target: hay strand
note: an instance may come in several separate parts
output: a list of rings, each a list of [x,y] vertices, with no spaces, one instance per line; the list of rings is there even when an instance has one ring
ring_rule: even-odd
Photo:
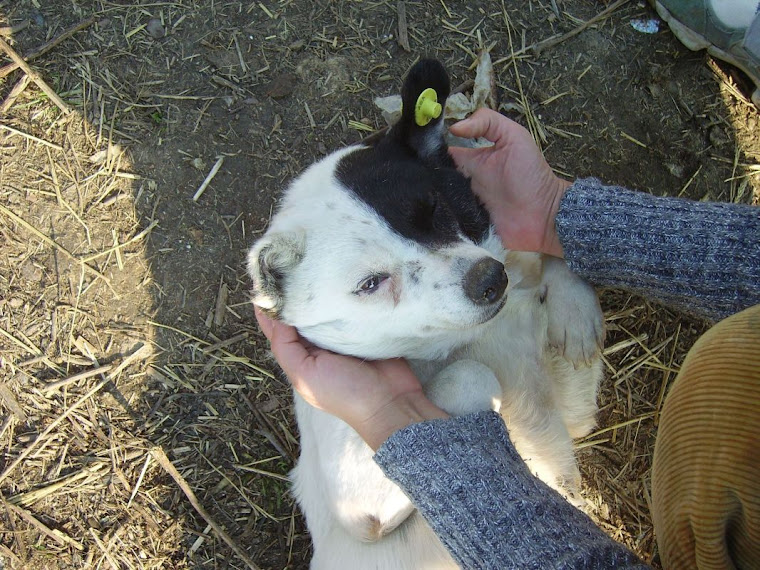
[[[216,175],[223,164],[224,160],[224,156],[220,156],[215,163],[205,178],[202,183],[196,191],[192,198],[193,202],[197,202],[213,179]]]
[[[64,114],[69,114],[72,110],[58,95],[53,89],[48,86],[38,73],[31,69],[28,65],[2,37],[0,37],[0,48],[13,60],[15,64],[23,70]]]
[[[158,447],[151,448],[151,454],[161,467],[169,474],[185,495],[189,502],[198,513],[216,533],[237,555],[248,567],[251,570],[261,570],[240,547],[231,538],[218,523],[216,523],[210,515],[197,499],[194,493],[186,481],[174,466],[162,449]]]

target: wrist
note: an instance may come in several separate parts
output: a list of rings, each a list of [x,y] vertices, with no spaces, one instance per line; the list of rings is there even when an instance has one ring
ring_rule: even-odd
[[[449,418],[448,414],[434,404],[420,391],[407,393],[396,398],[368,419],[351,426],[373,450],[377,450],[388,438],[396,432],[407,427],[412,424],[430,420]]]
[[[547,234],[544,239],[544,245],[542,252],[559,258],[564,258],[564,253],[556,228],[556,218],[558,214],[561,202],[567,190],[573,183],[560,178],[556,178],[556,183],[555,190],[552,195],[552,199],[548,209],[546,225],[547,230]]]

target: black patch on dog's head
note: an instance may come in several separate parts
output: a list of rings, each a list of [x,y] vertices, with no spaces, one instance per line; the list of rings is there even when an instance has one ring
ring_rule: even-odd
[[[439,246],[458,241],[461,233],[477,243],[485,239],[490,223],[486,210],[471,190],[469,180],[457,171],[444,139],[443,114],[423,127],[415,123],[414,108],[420,93],[427,88],[434,88],[443,108],[449,93],[449,78],[443,66],[436,60],[422,60],[411,69],[402,88],[403,109],[401,118],[376,146],[355,151],[347,155],[340,161],[336,173],[338,180],[387,221],[390,226],[401,235],[428,246]]]

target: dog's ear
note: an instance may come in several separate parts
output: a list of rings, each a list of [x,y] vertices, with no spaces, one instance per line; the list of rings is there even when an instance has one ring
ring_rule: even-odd
[[[453,166],[453,162],[448,153],[444,137],[444,112],[447,98],[450,91],[449,77],[444,67],[439,61],[431,59],[423,59],[413,66],[405,79],[402,89],[402,116],[388,135],[410,148],[419,158],[433,166]],[[420,109],[421,105],[428,107]]]
[[[248,270],[253,282],[252,300],[254,304],[258,306],[269,316],[276,319],[280,317],[284,304],[284,296],[285,282],[290,274],[303,258],[305,251],[305,233],[298,231],[269,233],[256,242],[248,255]]]

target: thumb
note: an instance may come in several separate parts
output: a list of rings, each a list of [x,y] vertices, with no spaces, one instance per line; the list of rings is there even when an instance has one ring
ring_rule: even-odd
[[[295,328],[278,321],[273,321],[272,334],[270,341],[270,346],[272,353],[282,369],[295,386],[300,379],[301,375],[310,373],[314,361]]]
[[[502,122],[505,118],[495,111],[485,108],[481,108],[465,120],[456,123],[449,128],[450,132],[456,136],[464,138],[476,138],[483,137],[492,142],[496,142],[503,136],[502,127]]]
[[[259,325],[261,330],[264,334],[267,339],[271,341],[273,334],[275,322],[263,312],[259,306],[254,305],[254,313]]]

